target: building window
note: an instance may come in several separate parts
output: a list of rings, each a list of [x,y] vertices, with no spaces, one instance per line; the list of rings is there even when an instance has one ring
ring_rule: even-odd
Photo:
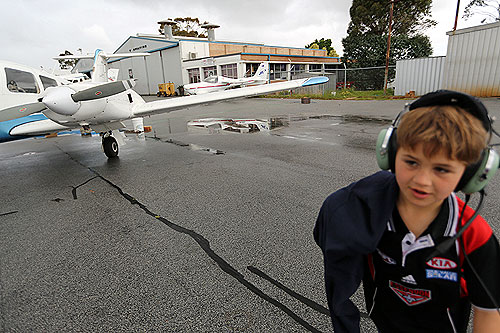
[[[57,87],[58,85],[56,80],[46,77],[47,76],[40,75],[40,77],[42,84],[45,90],[46,89],[49,87]]]
[[[286,68],[287,64],[271,63],[270,66],[270,80],[287,80],[287,73]]]
[[[291,71],[292,75],[302,73],[306,72],[305,71],[305,65],[303,64],[292,64],[291,67]]]
[[[199,68],[195,68],[193,69],[188,69],[187,72],[188,70],[189,83],[196,83],[200,82],[200,72]]]
[[[222,65],[221,68],[221,75],[226,77],[235,79],[238,78],[237,69],[237,65],[235,64],[230,64],[226,65]]]
[[[7,87],[9,91],[19,93],[39,93],[40,91],[38,86],[32,73],[27,72],[15,69],[5,68]]]
[[[320,64],[310,64],[309,67],[309,72],[321,72],[322,70],[322,65]]]
[[[330,64],[325,64],[325,72],[335,73],[339,68],[339,66],[338,65]]]
[[[204,79],[208,78],[210,76],[217,76],[217,71],[216,66],[211,66],[209,67],[204,67],[203,69]]]
[[[246,63],[245,77],[250,77],[254,75],[258,69],[260,64],[256,63]]]

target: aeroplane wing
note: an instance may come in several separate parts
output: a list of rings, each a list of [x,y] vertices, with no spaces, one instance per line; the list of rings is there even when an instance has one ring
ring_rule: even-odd
[[[6,121],[0,122],[0,142],[9,141],[17,139],[21,139],[30,136],[43,135],[70,129],[70,128],[56,123],[47,118],[43,113],[36,113],[26,116]]]
[[[116,58],[135,57],[148,56],[152,54],[148,53],[122,53],[110,54],[106,54],[102,52],[103,57],[110,58]],[[97,52],[102,50],[97,50],[96,55],[71,55],[57,56],[52,58],[56,60],[71,59],[94,59],[99,52]]]
[[[314,77],[310,78],[295,80],[249,87],[229,90],[207,94],[187,96],[165,100],[150,102],[138,105],[134,107],[133,112],[134,117],[139,117],[166,112],[177,110],[193,106],[238,98],[262,95],[284,90],[292,89],[326,83],[329,79],[326,77]]]
[[[13,136],[22,135],[40,135],[71,129],[71,128],[61,125],[49,119],[41,119],[43,120],[34,121],[21,124],[15,126],[11,129],[9,134]]]

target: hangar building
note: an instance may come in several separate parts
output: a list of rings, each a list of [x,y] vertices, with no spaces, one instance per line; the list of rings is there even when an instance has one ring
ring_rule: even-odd
[[[109,67],[119,69],[118,79],[138,78],[135,89],[140,95],[155,95],[158,91],[158,83],[173,82],[176,88],[185,84],[198,82],[211,75],[220,75],[232,78],[238,78],[252,76],[261,62],[265,61],[269,62],[270,81],[289,80],[300,76],[300,73],[309,72],[325,73],[338,68],[341,63],[339,57],[328,57],[326,50],[273,46],[259,44],[216,40],[214,30],[218,25],[209,24],[202,26],[208,30],[208,38],[181,37],[172,35],[172,25],[176,23],[168,20],[159,22],[161,34],[139,34],[127,38],[114,53],[126,53],[143,52],[152,54],[146,57],[120,58],[109,62]],[[83,62],[75,67],[82,71]]]

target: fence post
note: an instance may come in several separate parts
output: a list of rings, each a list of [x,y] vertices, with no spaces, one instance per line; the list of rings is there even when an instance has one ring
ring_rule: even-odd
[[[346,74],[347,72],[345,63],[343,63],[344,67],[344,89],[346,89],[347,80],[347,76]]]

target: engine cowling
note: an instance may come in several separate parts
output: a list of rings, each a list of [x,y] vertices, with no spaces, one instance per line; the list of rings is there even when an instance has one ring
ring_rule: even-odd
[[[60,86],[47,89],[46,95],[42,98],[41,102],[50,110],[58,114],[67,116],[71,116],[75,114],[80,108],[81,104],[80,102],[76,102],[72,99],[72,95],[75,94],[75,90],[67,86]]]

